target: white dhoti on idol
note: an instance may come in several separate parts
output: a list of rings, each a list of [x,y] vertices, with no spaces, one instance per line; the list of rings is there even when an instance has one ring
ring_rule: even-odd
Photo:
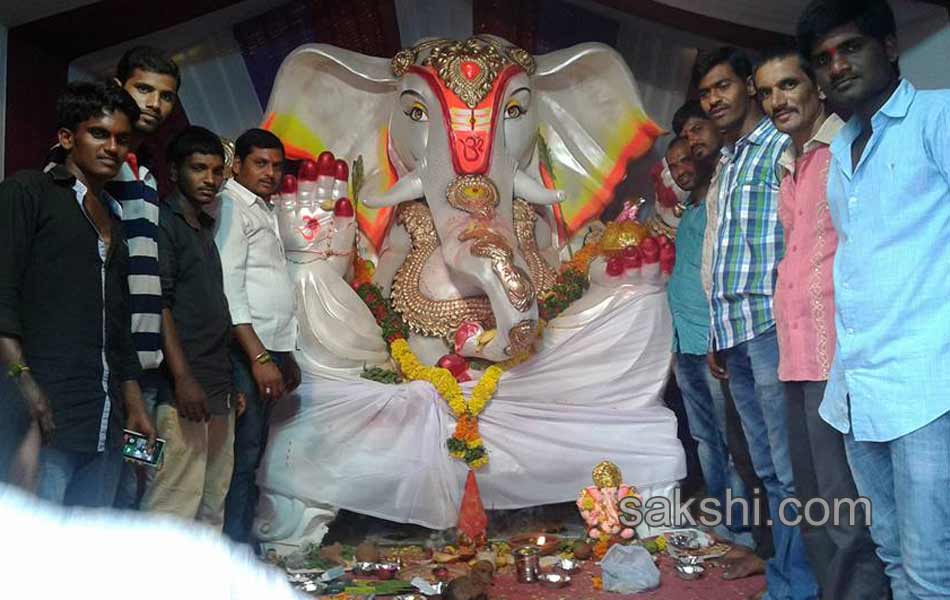
[[[591,468],[606,458],[616,463],[645,500],[655,496],[671,497],[677,481],[685,476],[684,453],[676,435],[677,419],[661,400],[669,371],[672,327],[664,289],[651,286],[593,287],[584,297],[546,327],[537,356],[503,374],[495,396],[478,420],[491,461],[477,474],[485,509],[510,509],[576,500],[578,491],[589,485]],[[336,369],[306,371],[302,384],[291,400],[276,408],[269,445],[258,475],[263,497],[255,532],[267,541],[292,545],[320,541],[336,508],[437,529],[455,526],[468,467],[449,456],[445,445],[456,423],[447,405],[430,384],[424,382],[390,385],[344,376]],[[468,394],[475,383],[465,383],[462,389]],[[650,533],[642,526],[639,535]]]

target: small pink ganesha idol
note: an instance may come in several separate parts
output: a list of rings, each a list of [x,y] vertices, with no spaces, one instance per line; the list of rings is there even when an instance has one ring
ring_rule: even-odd
[[[576,503],[584,520],[588,527],[588,536],[593,539],[599,539],[605,537],[618,537],[625,540],[631,540],[635,534],[633,529],[620,522],[620,502],[626,498],[639,498],[634,487],[623,483],[620,470],[613,462],[605,461],[597,465],[592,472],[594,484],[582,490]]]

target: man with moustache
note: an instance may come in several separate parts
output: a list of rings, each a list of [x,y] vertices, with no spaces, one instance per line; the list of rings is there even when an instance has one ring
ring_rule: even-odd
[[[140,383],[147,410],[154,412],[161,379],[158,369],[162,362],[160,331],[162,320],[162,293],[159,270],[158,247],[160,201],[157,181],[149,166],[150,161],[142,147],[146,139],[156,134],[170,115],[178,101],[180,74],[177,65],[156,48],[137,46],[127,51],[118,62],[114,83],[128,92],[140,109],[140,116],[133,126],[130,149],[115,178],[107,184],[107,190],[123,205],[123,218],[128,237],[130,258],[129,283],[132,332],[143,373]],[[131,508],[138,504],[139,494],[138,469],[131,464],[125,464],[116,500],[116,507]]]
[[[284,151],[282,143],[273,133],[260,129],[250,129],[235,141],[234,177],[227,181],[220,195],[220,215],[216,239],[225,273],[224,287],[228,300],[236,343],[232,351],[235,385],[246,398],[247,409],[237,422],[234,444],[234,470],[226,505],[224,532],[236,542],[251,543],[251,530],[257,503],[256,471],[266,446],[272,404],[300,384],[300,370],[294,358],[297,331],[295,288],[290,278],[275,216],[269,201],[280,183],[283,171]]]
[[[730,458],[726,440],[726,421],[725,400],[720,383],[711,374],[706,364],[709,329],[709,305],[700,279],[702,242],[706,226],[706,214],[703,201],[709,184],[709,164],[693,160],[688,141],[678,136],[670,142],[665,157],[674,181],[684,190],[690,192],[677,230],[676,241],[676,262],[667,288],[674,329],[674,371],[687,413],[690,433],[697,443],[707,496],[717,500],[721,511],[727,508],[726,490],[731,488],[731,497],[738,498],[744,497],[744,486]],[[729,529],[725,524],[716,529],[717,534],[730,541],[751,544],[751,538],[737,516]]]
[[[229,354],[231,325],[220,260],[214,241],[214,221],[204,208],[214,202],[224,176],[224,149],[218,137],[207,129],[193,126],[180,133],[170,144],[167,153],[175,192],[163,201],[160,214],[159,255],[163,299],[162,334],[164,357],[156,417],[157,432],[167,443],[165,460],[161,469],[148,471],[148,483],[142,502],[142,510],[175,515],[187,520],[197,520],[219,530],[223,525],[224,504],[232,473],[235,413],[237,406]]]
[[[699,280],[706,297],[708,314],[708,299],[711,292],[712,278],[712,255],[718,232],[717,223],[718,175],[722,143],[722,135],[703,110],[699,102],[693,99],[678,109],[673,118],[673,131],[688,141],[691,154],[696,162],[705,164],[710,178],[701,201],[705,209],[706,223],[702,238]],[[725,433],[728,450],[732,460],[732,465],[745,487],[733,488],[733,497],[737,498],[745,494],[747,500],[756,504],[756,510],[768,520],[768,504],[757,492],[750,496],[750,491],[763,489],[763,484],[755,473],[741,421],[726,383],[727,376],[724,371],[714,373],[710,370],[724,399]],[[763,523],[742,523],[742,528],[748,528],[753,541],[754,551],[750,551],[744,545],[734,543],[732,548],[722,561],[726,566],[721,577],[728,580],[741,578],[765,573],[765,563],[774,553],[770,528]],[[734,519],[737,526],[740,520]]]
[[[730,389],[743,425],[755,469],[764,484],[772,521],[772,534],[775,552],[766,567],[767,598],[816,599],[818,588],[807,561],[798,529],[789,525],[797,516],[792,506],[780,507],[785,499],[794,497],[794,483],[789,453],[784,391],[778,376],[778,350],[772,305],[775,270],[783,249],[782,230],[777,217],[779,182],[778,159],[791,141],[766,118],[755,101],[751,62],[741,50],[725,47],[698,57],[694,75],[703,109],[724,135],[718,189],[718,229],[712,264],[710,369],[728,372]]]
[[[834,103],[854,112],[831,144],[826,198],[839,240],[834,263],[836,349],[820,411],[822,418],[843,434],[858,493],[869,498],[873,509],[871,533],[889,576],[894,599],[950,598],[950,566],[939,549],[950,548],[950,509],[946,497],[950,482],[950,325],[950,263],[945,256],[950,243],[950,90],[920,91],[900,76],[894,15],[884,0],[871,0],[863,3],[821,0],[807,6],[797,27],[799,47],[814,67],[818,84]]]
[[[23,404],[32,416],[34,431],[42,436],[44,445],[39,456],[38,496],[63,505],[110,506],[114,500],[122,464],[121,433],[116,405],[124,401],[127,426],[154,440],[155,432],[145,409],[137,380],[141,371],[131,336],[127,286],[128,252],[121,222],[122,208],[103,188],[116,174],[128,150],[133,124],[139,117],[139,109],[125,91],[104,84],[79,82],[70,84],[57,103],[58,139],[63,161],[43,171],[24,171],[0,184],[0,363],[4,371],[4,405]],[[21,431],[2,433],[20,439]]]
[[[845,123],[835,114],[828,114],[811,66],[794,47],[766,52],[755,69],[755,85],[762,108],[777,128],[793,140],[780,159],[782,178],[779,203],[779,217],[785,237],[785,254],[778,266],[774,305],[779,347],[779,379],[785,382],[790,448],[796,493],[802,505],[817,497],[834,507],[836,499],[854,499],[858,496],[847,460],[842,434],[823,421],[819,415],[835,345],[833,267],[837,238],[828,210],[826,193],[831,141]],[[864,521],[866,516],[861,505],[856,505],[856,515],[841,513],[823,526],[802,521],[802,537],[825,600],[859,600],[888,597],[888,583]]]

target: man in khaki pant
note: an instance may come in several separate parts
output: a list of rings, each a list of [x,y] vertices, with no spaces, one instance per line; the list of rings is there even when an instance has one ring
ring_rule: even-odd
[[[235,413],[242,404],[234,393],[229,347],[231,336],[230,312],[224,292],[221,262],[214,241],[214,220],[202,209],[214,200],[223,178],[224,150],[216,135],[203,128],[191,126],[174,139],[168,150],[172,181],[176,184],[175,192],[164,200],[160,209],[159,256],[163,300],[162,339],[164,358],[162,369],[163,378],[155,420],[159,436],[166,440],[164,463],[160,470],[150,471],[142,508],[147,511],[174,514],[186,519],[200,521],[220,530],[223,523],[224,505],[232,474]]]

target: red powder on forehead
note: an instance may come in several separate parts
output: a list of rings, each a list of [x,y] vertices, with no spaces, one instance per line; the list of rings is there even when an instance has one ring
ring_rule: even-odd
[[[445,129],[449,137],[449,143],[454,170],[460,175],[477,174],[484,174],[489,170],[491,163],[491,149],[500,112],[499,107],[507,83],[515,75],[524,71],[520,66],[509,65],[498,76],[492,84],[491,89],[474,108],[469,107],[457,94],[447,87],[432,67],[412,66],[410,71],[420,76],[426,81],[441,104]],[[468,76],[462,64],[464,76]],[[477,77],[477,72],[471,78]]]

